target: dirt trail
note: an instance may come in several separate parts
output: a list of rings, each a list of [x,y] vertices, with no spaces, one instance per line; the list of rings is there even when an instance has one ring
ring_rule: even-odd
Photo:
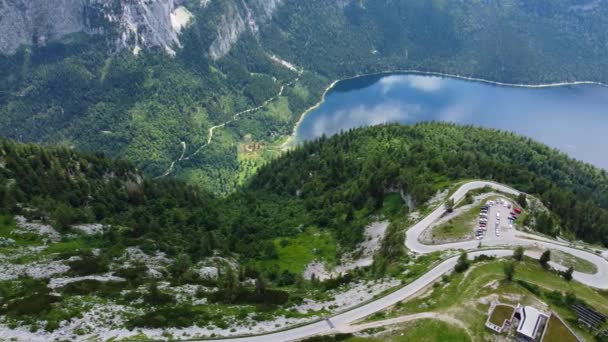
[[[456,326],[465,330],[470,337],[473,338],[473,336],[466,325],[461,321],[447,314],[435,312],[425,312],[421,313],[398,317],[379,321],[360,324],[354,324],[338,327],[335,329],[340,333],[354,333],[369,329],[399,324],[416,320],[425,319],[430,319],[439,320]],[[336,333],[336,331],[332,331],[332,333]]]

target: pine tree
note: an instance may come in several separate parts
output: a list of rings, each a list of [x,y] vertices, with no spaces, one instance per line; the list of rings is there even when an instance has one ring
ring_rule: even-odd
[[[566,271],[562,272],[562,275],[565,280],[570,281],[573,279],[573,275],[574,269],[571,265]]]
[[[526,208],[527,206],[527,198],[526,194],[522,193],[520,193],[517,198],[517,202],[522,208]]]
[[[266,289],[266,281],[262,275],[261,273],[257,278],[255,282],[255,287],[257,296],[258,295],[262,295]]]
[[[191,259],[188,255],[184,253],[180,253],[176,258],[170,267],[170,271],[175,279],[179,279],[189,270],[192,265]]]
[[[219,290],[223,292],[224,300],[231,303],[235,301],[240,287],[240,282],[239,284],[238,278],[234,271],[231,267],[227,267],[225,271],[219,280],[218,284]]]
[[[468,259],[468,255],[466,251],[463,251],[458,259],[455,267],[455,271],[459,273],[461,273],[465,271],[469,268],[470,264],[470,263]]]
[[[514,262],[510,262],[506,264],[505,264],[503,268],[504,273],[505,275],[505,279],[510,282],[513,280],[515,274],[516,268],[515,264]]]
[[[515,250],[513,255],[513,259],[517,261],[522,261],[524,256],[524,249],[522,246],[518,246]]]
[[[449,198],[446,202],[445,207],[446,207],[446,211],[449,213],[453,212],[454,210],[455,203],[453,198]]]
[[[545,250],[547,251],[543,252],[539,260],[540,263],[543,268],[548,268],[548,263],[551,259],[551,255],[550,250]]]

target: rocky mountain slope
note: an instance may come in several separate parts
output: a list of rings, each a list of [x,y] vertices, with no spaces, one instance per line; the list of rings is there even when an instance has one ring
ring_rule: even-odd
[[[525,138],[492,130],[435,123],[410,126],[390,125],[359,129],[302,146],[263,167],[248,185],[226,198],[217,198],[174,179],[154,180],[141,175],[131,164],[64,148],[48,148],[0,140],[0,331],[6,340],[26,341],[135,339],[186,339],[267,332],[327,316],[363,302],[395,286],[413,281],[441,257],[437,253],[414,256],[404,248],[405,229],[420,218],[420,212],[406,205],[400,193],[407,194],[422,208],[436,207],[461,179],[493,179],[520,187],[543,200],[552,213],[550,224],[540,224],[540,212],[530,208],[530,227],[552,235],[560,233],[608,245],[607,176],[596,168],[571,160],[556,151]]]
[[[147,0],[125,1],[93,0],[62,0],[56,1],[34,0],[19,0],[15,1],[3,0],[0,4],[1,15],[0,20],[0,52],[4,54],[14,53],[21,45],[43,45],[49,41],[58,40],[70,34],[81,32],[92,35],[105,35],[116,49],[130,49],[136,54],[143,48],[160,47],[171,55],[175,55],[175,49],[181,47],[179,34],[193,17],[192,13],[183,6],[187,1],[181,0]],[[217,59],[225,55],[243,32],[258,32],[259,24],[270,18],[281,0],[250,0],[248,1],[217,1],[222,8],[217,19],[218,23],[216,34],[208,52],[212,58]],[[190,6],[203,9],[212,4],[210,0],[200,0]]]

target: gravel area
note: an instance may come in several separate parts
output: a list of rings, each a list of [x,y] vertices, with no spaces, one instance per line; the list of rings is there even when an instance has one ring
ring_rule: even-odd
[[[359,246],[355,252],[343,256],[341,263],[332,270],[328,270],[324,262],[314,261],[307,265],[303,275],[304,279],[311,279],[313,275],[320,280],[325,280],[348,272],[358,267],[365,267],[370,266],[373,262],[373,256],[380,248],[386,232],[389,222],[387,221],[382,221],[373,223],[367,226],[364,233],[364,240]],[[353,256],[359,254],[358,259]]]
[[[13,280],[23,276],[28,276],[37,279],[44,279],[51,278],[52,276],[65,273],[69,271],[70,267],[63,262],[65,261],[51,261],[49,262],[36,262],[28,264],[13,264],[2,262],[0,264],[0,280]]]
[[[60,234],[50,225],[46,224],[36,221],[28,221],[24,216],[16,215],[15,220],[17,227],[13,232],[17,234],[22,233],[31,233],[39,235],[47,238],[51,241],[55,242],[60,240],[61,238]]]
[[[123,282],[127,280],[120,277],[115,276],[111,273],[103,275],[95,275],[78,277],[64,278],[54,278],[49,281],[48,287],[52,289],[57,289],[65,286],[71,283],[80,281],[85,280],[95,280],[101,282]]]
[[[100,234],[104,232],[105,228],[106,227],[101,224],[97,223],[93,224],[85,224],[73,225],[71,228],[86,235],[93,235]]]
[[[354,284],[349,284],[348,287],[342,287],[335,291],[331,291],[329,295],[333,297],[331,300],[319,302],[309,299],[305,299],[302,304],[293,308],[301,313],[306,313],[310,311],[317,311],[325,309],[333,312],[342,310],[346,308],[354,306],[366,301],[383,292],[400,284],[399,280],[391,278],[392,279],[383,279],[375,281],[361,281]]]

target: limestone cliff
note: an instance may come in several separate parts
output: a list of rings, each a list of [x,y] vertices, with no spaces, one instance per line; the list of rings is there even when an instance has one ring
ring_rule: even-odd
[[[82,32],[92,35],[105,35],[111,45],[118,50],[129,49],[136,53],[145,48],[160,47],[170,54],[174,54],[176,49],[181,47],[179,34],[193,17],[192,13],[183,6],[186,0],[4,0],[0,0],[0,54],[13,54],[21,45],[43,45],[50,41],[60,39],[71,33]],[[270,18],[281,0],[199,0],[198,5],[203,9],[212,4],[221,7],[217,19],[216,35],[209,49],[209,56],[214,59],[222,58],[238,40],[241,34],[247,31],[256,33],[260,25]]]
[[[87,23],[86,0],[0,0],[0,53],[12,53],[21,45],[43,44],[48,40],[54,40],[62,37],[70,33],[81,32],[93,33],[97,30]]]
[[[254,0],[242,1],[226,2],[224,11],[220,19],[220,23],[217,27],[217,34],[215,39],[209,49],[209,55],[214,59],[219,59],[229,52],[231,48],[238,40],[241,34],[248,31],[254,34],[258,32],[259,26],[269,19],[270,19],[275,10],[282,0]]]

